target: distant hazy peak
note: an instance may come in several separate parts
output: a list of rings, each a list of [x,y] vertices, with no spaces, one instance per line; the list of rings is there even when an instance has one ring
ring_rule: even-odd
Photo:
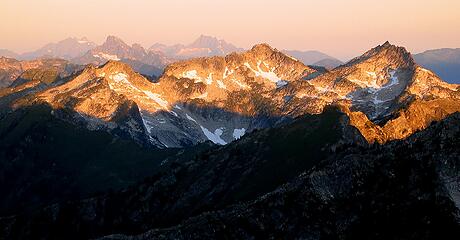
[[[153,44],[150,49],[151,50],[163,52],[165,54],[169,57],[179,59],[188,59],[198,57],[220,56],[224,56],[230,53],[235,52],[240,52],[244,50],[237,47],[232,44],[227,42],[224,40],[211,36],[204,35],[202,34],[195,40],[190,44],[186,45],[182,44],[168,45],[157,43]]]
[[[102,44],[105,45],[115,45],[130,46],[123,41],[123,40],[118,37],[110,35],[106,38],[106,39],[104,43]]]

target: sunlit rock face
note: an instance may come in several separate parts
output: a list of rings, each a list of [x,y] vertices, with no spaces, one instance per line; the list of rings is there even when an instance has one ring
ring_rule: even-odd
[[[152,82],[133,70],[129,65],[113,60],[100,67],[89,66],[77,76],[66,82],[37,93],[27,103],[47,102],[55,108],[67,108],[76,112],[76,118],[92,129],[119,130],[142,142],[159,147],[183,147],[209,140],[216,144],[224,145],[255,129],[271,127],[286,123],[295,118],[308,113],[313,114],[321,113],[326,106],[337,105],[349,116],[351,125],[356,126],[369,142],[385,142],[389,140],[404,138],[453,112],[458,111],[460,107],[457,103],[459,98],[458,85],[445,83],[431,72],[418,66],[404,48],[391,45],[387,42],[344,64],[330,71],[323,68],[312,68],[266,44],[257,45],[247,52],[235,53],[222,57],[198,58],[174,63],[167,66],[163,74],[156,82]],[[124,45],[115,38],[106,40]]]

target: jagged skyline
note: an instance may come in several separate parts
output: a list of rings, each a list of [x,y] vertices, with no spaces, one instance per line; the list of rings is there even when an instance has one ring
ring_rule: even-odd
[[[46,0],[42,1],[6,0],[0,3],[2,38],[0,42],[0,48],[6,48],[20,53],[35,49],[47,43],[61,40],[68,37],[85,37],[98,43],[102,43],[107,35],[117,35],[129,43],[137,42],[147,47],[158,42],[168,44],[191,42],[201,34],[216,36],[241,47],[248,48],[257,43],[266,42],[279,49],[318,50],[344,60],[360,54],[367,49],[388,40],[395,44],[406,46],[411,52],[416,53],[429,49],[460,46],[460,33],[452,29],[460,29],[460,20],[455,12],[460,6],[458,1],[447,0],[401,1],[390,0],[377,4],[373,1],[356,0],[344,2],[336,0],[323,3],[318,2],[291,0],[282,2],[276,1],[239,1],[225,2],[205,0],[197,1],[146,1],[142,0],[128,1],[68,1]],[[18,13],[24,16],[28,18],[18,18]]]
[[[187,239],[449,239],[460,234],[460,48],[440,48],[459,47],[458,4],[445,0],[433,1],[331,0],[316,2],[309,0],[264,1],[184,0],[13,0],[0,0],[0,197],[0,239],[18,240],[41,239],[110,239],[114,240]]]

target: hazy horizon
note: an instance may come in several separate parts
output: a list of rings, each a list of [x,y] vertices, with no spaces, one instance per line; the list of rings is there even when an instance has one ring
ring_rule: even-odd
[[[108,35],[118,36],[129,44],[138,43],[148,48],[155,43],[174,44],[181,43],[186,44],[191,42],[202,34],[216,37],[246,49],[258,43],[265,42],[279,49],[300,50],[317,50],[342,60],[346,60],[356,56],[373,47],[388,41],[394,44],[406,47],[409,51],[416,53],[438,48],[460,48],[460,19],[457,12],[460,7],[460,1],[445,0],[435,1],[430,0],[420,1],[410,0],[402,2],[393,0],[383,2],[358,0],[346,1],[333,0],[321,3],[311,1],[289,0],[283,2],[258,0],[249,2],[240,0],[233,1],[199,0],[194,1],[164,0],[155,1],[139,0],[126,1],[120,0],[104,0],[93,2],[88,0],[72,1],[45,0],[39,1],[14,0],[3,0],[0,4],[0,27],[2,35],[0,39],[0,49],[7,49],[20,53],[34,50],[50,42],[57,42],[69,37],[86,37],[100,45]]]

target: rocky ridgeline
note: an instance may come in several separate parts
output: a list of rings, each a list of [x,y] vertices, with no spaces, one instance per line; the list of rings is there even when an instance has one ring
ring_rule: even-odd
[[[31,103],[45,102],[56,108],[67,108],[75,111],[78,122],[82,122],[92,129],[120,130],[145,144],[152,144],[160,148],[190,146],[207,140],[224,145],[255,129],[271,127],[286,123],[297,117],[310,113],[314,114],[321,113],[327,105],[338,105],[350,118],[350,124],[358,128],[368,142],[382,142],[404,138],[460,109],[458,85],[447,84],[431,72],[418,66],[406,49],[386,43],[343,65],[331,70],[306,66],[300,62],[265,44],[257,45],[247,52],[230,54],[224,57],[198,58],[174,63],[167,66],[162,76],[154,83],[132,70],[128,65],[112,60],[100,67],[88,67],[79,75],[64,84],[52,87],[35,95],[35,100]],[[138,51],[140,56],[148,56],[142,49],[127,45],[113,37],[109,37],[103,47],[122,55]]]

